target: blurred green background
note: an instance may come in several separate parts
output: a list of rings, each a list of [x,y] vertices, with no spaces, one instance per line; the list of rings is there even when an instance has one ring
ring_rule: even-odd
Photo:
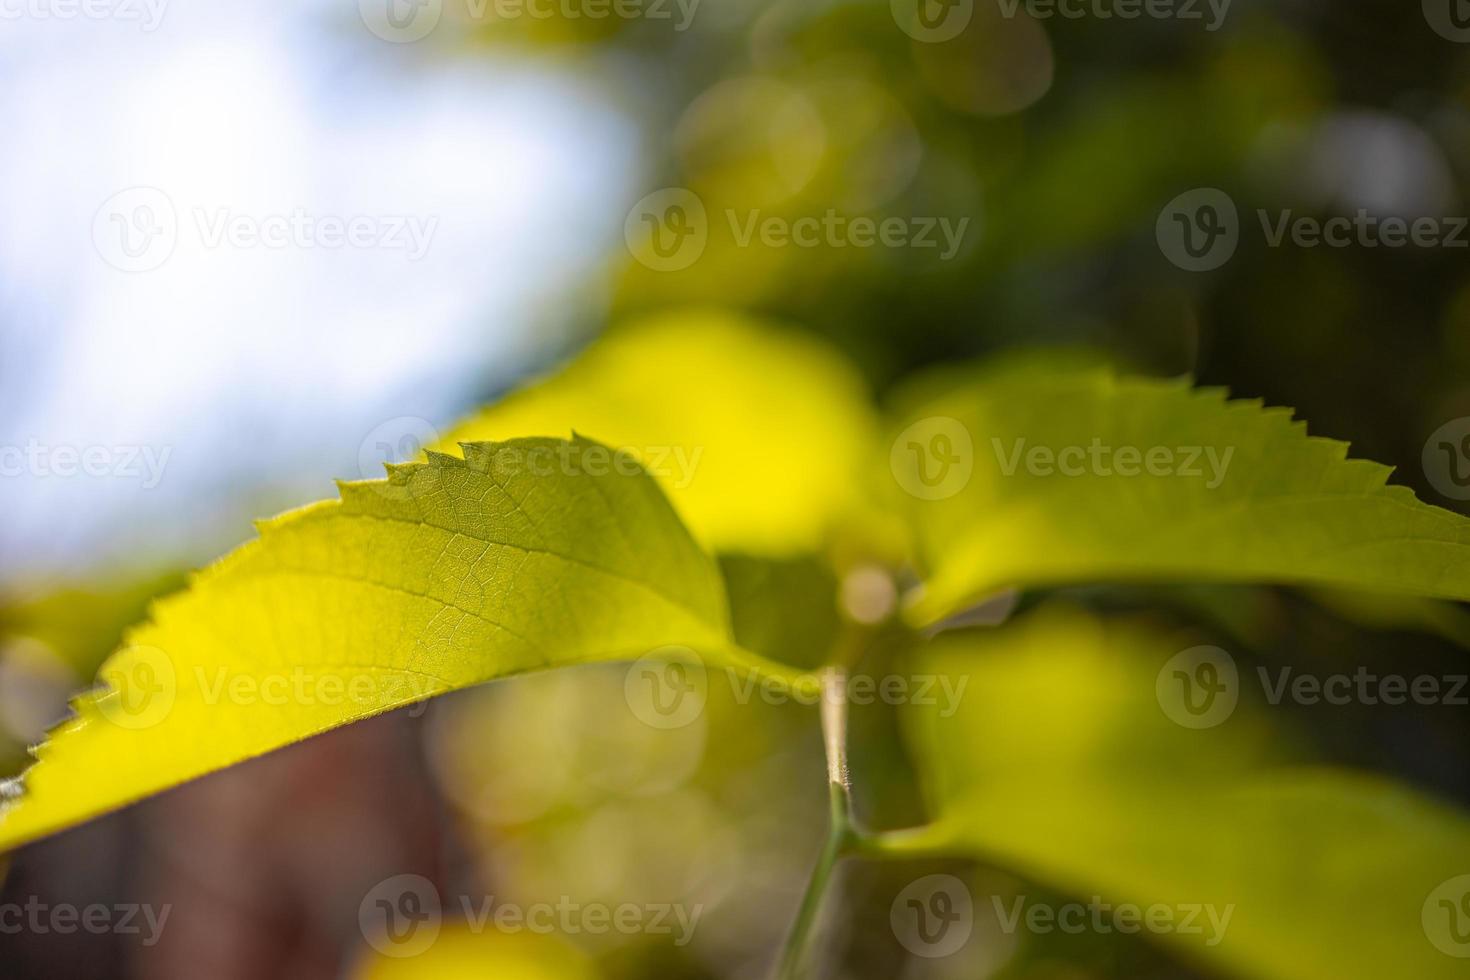
[[[410,73],[446,59],[531,62],[597,91],[633,123],[643,162],[631,183],[607,188],[618,216],[658,189],[684,188],[704,205],[709,241],[688,268],[660,272],[621,228],[599,232],[597,258],[572,289],[544,301],[563,324],[517,372],[557,360],[641,314],[709,307],[743,310],[824,336],[853,357],[881,395],[909,371],[1020,347],[1085,346],[1152,373],[1182,374],[1299,411],[1313,429],[1388,464],[1428,502],[1465,511],[1434,488],[1420,461],[1429,433],[1470,410],[1470,248],[1272,247],[1255,214],[1463,216],[1470,179],[1470,46],[1440,35],[1417,3],[1235,0],[1216,31],[1201,21],[1010,16],[998,0],[974,0],[965,29],[949,41],[916,41],[885,2],[702,0],[684,30],[672,19],[493,18],[447,0],[434,34],[390,70]],[[714,682],[708,711],[693,728],[664,733],[635,722],[623,708],[621,670],[590,668],[499,683],[313,740],[28,849],[13,860],[1,899],[39,894],[61,902],[171,901],[178,919],[154,949],[120,936],[0,935],[5,977],[299,977],[431,975],[748,978],[764,976],[793,914],[825,821],[820,737],[810,712],[795,706],[740,707]],[[888,927],[890,897],[916,876],[941,870],[963,876],[976,894],[1046,894],[1009,870],[962,862],[848,868],[824,943],[827,977],[1059,979],[1211,976],[1138,936],[979,935],[959,957],[925,962],[908,956]],[[134,567],[28,577],[24,555],[13,554],[0,604],[0,712],[9,772],[153,597],[175,587],[200,556],[183,550]],[[1135,613],[1232,648],[1243,662],[1444,674],[1464,668],[1451,637],[1391,626],[1369,630],[1289,589],[1069,589],[1067,599],[1102,611]],[[447,930],[440,963],[374,962],[357,929],[358,901],[378,880],[410,871],[432,879],[443,896],[493,894],[523,904],[567,894],[583,902],[685,902],[705,909],[691,944],[656,936],[579,936],[493,943]],[[1284,749],[1389,774],[1439,797],[1470,806],[1470,724],[1464,711],[1358,706],[1289,709]],[[795,218],[838,215],[968,222],[959,249],[738,244],[725,215]],[[812,563],[775,564],[727,555],[740,622],[740,594],[800,600],[800,643],[789,624],[740,623],[752,646],[795,660],[837,629],[836,584]],[[876,705],[853,718],[860,807],[879,826],[903,826],[922,817],[891,711]],[[1201,274],[1174,266],[1155,237],[1161,209],[1201,186],[1225,190],[1240,211],[1239,248],[1224,266]],[[511,382],[503,370],[476,377],[459,401],[489,401]],[[283,495],[265,486],[248,497],[275,506]]]

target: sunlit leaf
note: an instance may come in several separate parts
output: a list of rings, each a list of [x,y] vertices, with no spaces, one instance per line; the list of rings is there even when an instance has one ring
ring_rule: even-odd
[[[445,924],[436,934],[427,948],[412,955],[372,955],[363,959],[351,975],[354,980],[480,980],[491,977],[501,980],[594,980],[599,974],[590,958],[559,939],[529,931],[507,932],[496,928],[492,920],[480,929],[465,923]]]
[[[1179,726],[1166,715],[1166,699],[1174,696],[1172,669],[1181,644],[1137,625],[1106,627],[1080,613],[1043,610],[1001,631],[942,638],[922,660],[924,670],[970,677],[962,707],[946,719],[937,708],[911,707],[907,715],[937,823],[927,842],[997,863],[1081,898],[1173,909],[1177,925],[1190,908],[1200,907],[1198,934],[1170,927],[1142,932],[1230,975],[1288,980],[1401,976],[1429,980],[1464,976],[1464,961],[1441,950],[1454,942],[1447,913],[1430,898],[1470,870],[1470,818],[1379,777],[1285,763],[1249,704],[1201,729]],[[1224,927],[1210,927],[1209,908]]]
[[[1006,587],[1121,581],[1271,582],[1337,586],[1445,598],[1470,598],[1470,519],[1422,503],[1405,487],[1387,485],[1390,469],[1368,461],[1347,459],[1347,444],[1308,435],[1287,409],[1264,408],[1256,401],[1229,401],[1220,389],[1191,389],[1187,382],[1118,377],[1106,369],[1056,368],[1030,361],[997,369],[915,404],[892,446],[892,471],[906,495],[927,581],[913,612],[921,620],[934,620],[978,597]]]
[[[848,363],[829,347],[807,336],[772,328],[725,312],[695,311],[664,315],[611,332],[559,372],[517,392],[456,428],[445,443],[535,435],[564,437],[572,430],[637,455],[661,484],[695,536],[713,549],[789,555],[814,549],[852,499],[856,472],[871,450],[874,427],[865,386]]]
[[[428,462],[394,467],[389,480],[343,484],[341,500],[320,503],[261,524],[261,536],[197,577],[189,589],[161,602],[99,671],[104,687],[77,700],[76,715],[41,746],[19,796],[0,819],[0,848],[14,846],[203,774],[360,718],[503,675],[585,661],[634,658],[666,645],[684,645],[715,663],[754,663],[729,642],[725,594],[715,562],[694,543],[653,481],[640,471],[589,465],[610,452],[588,441],[527,440],[465,446],[466,459],[431,454]],[[582,469],[542,471],[565,451],[581,461]]]

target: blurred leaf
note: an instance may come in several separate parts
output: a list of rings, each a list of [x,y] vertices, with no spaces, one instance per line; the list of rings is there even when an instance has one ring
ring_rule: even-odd
[[[1120,378],[1105,369],[1058,369],[1027,361],[983,373],[978,380],[918,403],[892,448],[893,475],[914,497],[909,507],[929,579],[913,613],[929,622],[1001,588],[1111,581],[1273,582],[1330,585],[1445,598],[1470,598],[1470,519],[1420,502],[1408,488],[1387,485],[1390,469],[1370,461],[1346,459],[1348,444],[1308,435],[1287,408],[1263,408],[1258,401],[1228,401],[1222,389],[1191,389],[1187,381]]]
[[[0,847],[10,848],[179,783],[351,721],[504,675],[571,663],[634,657],[669,644],[689,645],[725,663],[758,664],[729,643],[724,590],[715,564],[691,539],[652,480],[639,470],[590,472],[601,447],[588,441],[519,440],[466,447],[467,460],[431,453],[428,462],[390,468],[390,480],[342,484],[342,500],[320,503],[261,524],[261,536],[197,577],[190,589],[163,601],[99,672],[108,687],[76,701],[77,715],[41,747],[20,796],[0,818]],[[538,476],[543,463],[564,453],[583,467]]]
[[[1318,54],[1286,34],[1269,31],[1236,35],[1209,57],[1169,72],[1137,71],[1102,77],[1058,106],[1055,120],[1040,128],[1019,166],[997,183],[988,199],[994,209],[983,262],[995,263],[1003,273],[1041,257],[1084,254],[1151,224],[1164,202],[1179,190],[1208,181],[1241,181],[1240,172],[1273,134],[1311,119],[1329,103],[1329,84],[1322,76]],[[1126,158],[1137,162],[1127,167],[1112,166],[1111,161]]]
[[[662,315],[608,335],[559,372],[512,395],[454,429],[445,444],[526,435],[564,436],[574,430],[635,454],[659,481],[695,536],[713,549],[787,555],[815,550],[853,499],[854,474],[871,447],[875,427],[866,389],[860,377],[836,351],[808,337],[775,329],[730,313],[701,311]]]
[[[1259,720],[1243,710],[1215,728],[1193,730],[1166,720],[1157,687],[1178,646],[1137,625],[1107,627],[1080,613],[1050,609],[1001,631],[943,639],[922,659],[923,669],[969,678],[967,697],[950,719],[936,708],[909,708],[908,720],[938,819],[931,842],[999,862],[1079,896],[1142,905],[1213,906],[1221,918],[1232,907],[1228,925],[1196,935],[1160,930],[1159,940],[1241,976],[1303,980],[1411,976],[1423,980],[1464,976],[1463,962],[1436,949],[1427,932],[1441,910],[1430,907],[1431,893],[1470,867],[1470,819],[1380,778],[1337,771],[1268,766]]]
[[[1470,611],[1457,604],[1419,597],[1367,592],[1356,590],[1323,588],[1311,590],[1311,596],[1316,602],[1356,625],[1378,630],[1413,630],[1440,637],[1460,647],[1470,648]]]
[[[373,956],[362,961],[351,975],[356,980],[481,980],[492,977],[498,980],[594,980],[599,975],[591,960],[568,945],[552,937],[525,932],[509,933],[498,930],[476,931],[467,925],[458,924],[444,927],[428,950],[407,957]]]
[[[117,643],[123,629],[146,614],[147,603],[155,597],[175,590],[185,584],[182,572],[170,570],[165,572],[155,571],[142,576],[130,576],[112,584],[102,581],[85,584],[70,584],[34,595],[0,600],[0,638],[24,637],[44,643],[59,659],[76,672],[90,675]]]
[[[719,562],[728,591],[733,632],[737,643],[743,648],[777,661],[811,669],[819,667],[831,653],[841,627],[837,596],[838,582],[826,565],[814,558],[768,559],[739,555],[720,555]]]

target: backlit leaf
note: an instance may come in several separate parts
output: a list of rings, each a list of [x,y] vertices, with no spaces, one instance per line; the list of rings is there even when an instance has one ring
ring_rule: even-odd
[[[1200,908],[1198,933],[1172,928],[1141,932],[1229,975],[1287,980],[1398,977],[1461,978],[1469,946],[1454,939],[1460,910],[1439,905],[1470,872],[1470,817],[1380,777],[1284,763],[1261,718],[1247,702],[1198,730],[1170,721],[1179,644],[1140,626],[1104,626],[1082,614],[1044,609],[1003,630],[941,638],[920,669],[970,678],[961,708],[946,719],[936,707],[911,706],[906,714],[937,822],[926,843],[980,857],[1087,900],[1169,907],[1179,924],[1189,908]],[[1228,923],[1212,930],[1208,909]]]
[[[1288,409],[1264,408],[1255,401],[1229,401],[1220,389],[1191,389],[1187,382],[1118,377],[1106,368],[1050,367],[1044,361],[1009,365],[915,403],[891,449],[891,468],[905,495],[927,582],[911,613],[930,622],[1002,588],[1114,581],[1270,582],[1336,586],[1441,598],[1470,599],[1470,519],[1422,503],[1405,487],[1388,485],[1389,468],[1369,461],[1347,459],[1347,444],[1310,436]]]
[[[611,453],[589,441],[527,440],[465,446],[466,459],[431,454],[428,462],[391,468],[389,480],[342,484],[342,499],[313,505],[261,524],[261,536],[199,575],[187,590],[162,601],[99,671],[105,686],[75,702],[76,715],[39,748],[19,794],[0,818],[0,847],[12,847],[190,779],[360,718],[504,675],[581,662],[635,658],[669,644],[690,647],[711,662],[762,666],[730,642],[724,589],[715,562],[690,538],[654,482],[639,470],[604,464]]]
[[[452,430],[445,444],[528,435],[562,436],[574,431],[636,454],[661,484],[695,536],[713,550],[790,555],[816,550],[840,514],[852,504],[857,472],[871,450],[876,428],[863,381],[838,353],[813,338],[719,311],[694,311],[663,315],[612,331],[555,374],[518,391]]]

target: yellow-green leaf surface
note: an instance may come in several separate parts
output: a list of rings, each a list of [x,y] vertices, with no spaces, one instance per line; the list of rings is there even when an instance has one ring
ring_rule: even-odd
[[[524,435],[563,436],[574,431],[634,452],[661,484],[695,536],[713,550],[788,555],[814,550],[852,500],[858,474],[875,441],[875,424],[869,396],[861,379],[839,353],[816,339],[725,312],[703,310],[665,314],[609,332],[563,369],[514,393],[452,430],[445,444]]]
[[[1154,939],[1224,975],[1285,980],[1404,977],[1428,980],[1464,977],[1470,944],[1457,942],[1452,927],[1470,882],[1470,827],[1467,815],[1379,777],[1282,762],[1280,740],[1248,701],[1214,727],[1185,728],[1170,720],[1163,705],[1175,695],[1174,659],[1183,644],[1137,624],[1103,624],[1077,611],[1044,609],[998,631],[940,638],[920,669],[970,678],[960,710],[945,719],[937,708],[909,707],[907,719],[937,823],[924,837],[929,845],[972,854],[1079,897],[1181,910],[1213,906],[1225,927],[1196,934],[1161,929]],[[990,907],[986,896],[975,896],[977,909]]]
[[[392,955],[374,952],[364,957],[351,974],[351,980],[556,980],[596,980],[600,975],[592,958],[554,936],[523,932],[510,932],[491,927],[477,930],[464,923],[441,923],[437,917],[418,927],[430,931],[429,935],[412,934],[408,942],[416,942],[412,956],[393,948]]]
[[[1408,488],[1387,485],[1391,470],[1373,462],[1347,459],[1347,444],[1310,436],[1288,409],[1264,408],[1257,401],[1229,401],[1221,389],[1192,389],[1187,382],[1118,377],[1107,368],[1056,367],[1036,361],[990,370],[977,379],[911,404],[889,460],[914,529],[927,583],[911,614],[929,622],[1001,588],[1127,580],[1301,583],[1470,600],[1470,519],[1420,502]]]
[[[160,602],[98,673],[104,685],[75,703],[76,714],[44,744],[0,821],[0,848],[8,848],[193,778],[356,719],[504,675],[583,661],[634,658],[666,645],[685,645],[718,662],[751,662],[730,643],[724,589],[715,562],[691,539],[653,480],[634,466],[586,466],[574,471],[544,465],[568,451],[589,462],[608,450],[587,441],[529,439],[464,447],[466,459],[432,454],[427,462],[391,468],[389,480],[343,484],[339,501],[323,502],[261,524],[261,536],[199,575],[188,589]]]

